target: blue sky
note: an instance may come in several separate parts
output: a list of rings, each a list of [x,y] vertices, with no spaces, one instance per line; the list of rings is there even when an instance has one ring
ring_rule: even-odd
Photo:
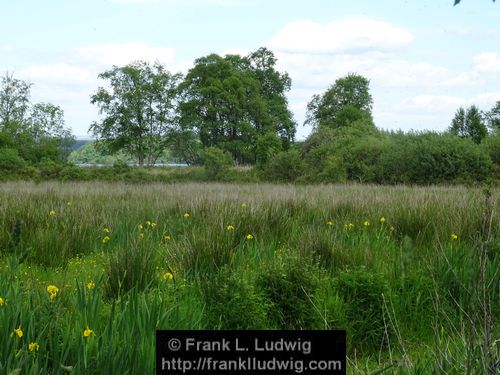
[[[374,102],[373,112],[376,125],[384,129],[445,130],[457,108],[474,104],[487,111],[500,97],[500,3],[487,0],[463,0],[460,5],[452,7],[453,0],[344,0],[310,0],[306,1],[280,0],[51,0],[18,0],[6,2],[0,6],[2,20],[0,27],[0,72],[10,71],[16,77],[32,82],[32,101],[57,103],[65,112],[66,123],[77,136],[85,136],[91,122],[98,118],[97,108],[89,103],[89,97],[102,83],[97,78],[97,74],[116,65],[124,65],[133,60],[161,61],[172,71],[187,72],[195,58],[212,53],[247,53],[263,46],[272,49],[277,56],[279,69],[288,72],[292,79],[292,90],[288,93],[289,103],[298,124],[297,139],[304,139],[311,130],[303,125],[306,104],[313,94],[323,92],[338,78],[350,72],[356,72],[369,78]]]

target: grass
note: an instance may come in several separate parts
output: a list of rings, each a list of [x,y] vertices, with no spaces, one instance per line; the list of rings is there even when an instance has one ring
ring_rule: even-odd
[[[349,373],[369,373],[384,370],[397,373],[486,373],[499,358],[500,264],[500,223],[496,207],[500,193],[494,189],[488,199],[481,189],[458,187],[388,187],[352,185],[296,186],[257,184],[246,185],[201,183],[130,185],[122,183],[45,183],[12,182],[0,184],[0,296],[4,302],[0,307],[0,373],[38,374],[43,373],[154,373],[154,330],[159,329],[347,329]],[[51,300],[47,286],[56,285],[60,291]],[[29,351],[29,343],[38,343],[38,350]],[[83,333],[87,326],[93,332],[86,338]],[[20,326],[24,337],[13,333]]]

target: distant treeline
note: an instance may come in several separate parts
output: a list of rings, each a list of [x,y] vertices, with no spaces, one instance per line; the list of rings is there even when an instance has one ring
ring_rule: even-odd
[[[325,183],[350,181],[386,184],[406,183],[416,184],[480,182],[499,179],[500,159],[500,100],[490,110],[482,112],[475,106],[458,109],[446,132],[385,132],[376,127],[372,117],[373,102],[367,78],[353,73],[338,79],[322,94],[314,95],[307,107],[306,123],[314,129],[304,142],[295,142],[296,123],[289,108],[286,96],[292,85],[288,73],[276,71],[276,58],[270,50],[261,48],[245,56],[212,54],[195,60],[193,68],[185,75],[169,73],[163,65],[137,61],[123,67],[114,66],[98,76],[107,83],[92,95],[91,102],[97,106],[101,117],[89,127],[96,140],[71,154],[74,138],[65,126],[63,111],[55,105],[44,103],[32,104],[30,100],[30,84],[7,74],[2,78],[0,89],[0,169],[2,178],[125,179],[171,181],[173,175],[182,175],[181,179],[237,181],[241,180],[310,183]],[[148,168],[128,169],[127,163],[135,163],[145,167],[170,161],[183,162],[200,168],[186,169],[182,172],[153,173]],[[115,167],[96,170],[82,170],[72,164],[84,162],[114,163]]]

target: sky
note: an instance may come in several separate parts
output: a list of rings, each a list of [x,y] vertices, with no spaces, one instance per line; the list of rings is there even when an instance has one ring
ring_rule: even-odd
[[[454,8],[452,0],[265,0],[25,0],[3,1],[0,5],[0,74],[11,73],[15,77],[32,83],[32,101],[56,104],[64,110],[66,123],[79,138],[88,138],[88,128],[98,117],[97,107],[90,104],[90,96],[105,83],[97,78],[98,74],[116,65],[122,66],[136,60],[159,61],[171,71],[185,73],[192,67],[194,59],[213,53],[238,53],[244,55],[263,46],[272,50],[277,58],[277,70],[288,72],[292,80],[292,88],[287,94],[290,108],[297,123],[297,140],[305,139],[312,130],[303,125],[307,104],[314,94],[321,94],[339,78],[350,73],[358,73],[369,79],[373,102],[373,115],[376,126],[382,129],[410,131],[445,131],[458,107],[476,104],[481,110],[489,110],[500,97],[500,3],[489,0],[464,0]]]

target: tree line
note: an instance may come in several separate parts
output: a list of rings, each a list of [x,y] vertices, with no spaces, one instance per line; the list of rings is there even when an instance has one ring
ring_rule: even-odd
[[[229,168],[235,165],[252,165],[255,175],[265,180],[316,182],[336,182],[349,180],[380,183],[429,183],[451,181],[485,180],[498,175],[500,152],[500,100],[490,111],[482,112],[475,106],[458,109],[445,133],[387,132],[376,128],[372,116],[373,100],[367,78],[355,73],[337,79],[324,93],[315,95],[308,104],[305,123],[312,127],[312,132],[304,142],[295,142],[296,123],[289,108],[286,95],[292,86],[288,73],[277,71],[275,54],[266,48],[260,48],[245,56],[212,54],[196,59],[192,68],[185,75],[169,72],[162,64],[137,61],[122,67],[114,66],[98,76],[107,84],[98,88],[89,100],[98,108],[100,119],[92,123],[89,130],[97,140],[92,146],[104,154],[125,154],[141,165],[153,165],[167,154],[186,163],[205,165],[209,179],[222,179]],[[30,84],[5,74],[0,85],[0,165],[20,168],[25,163],[32,164],[63,161],[67,157],[73,138],[64,123],[63,111],[57,106],[46,103],[32,104],[30,100]]]

